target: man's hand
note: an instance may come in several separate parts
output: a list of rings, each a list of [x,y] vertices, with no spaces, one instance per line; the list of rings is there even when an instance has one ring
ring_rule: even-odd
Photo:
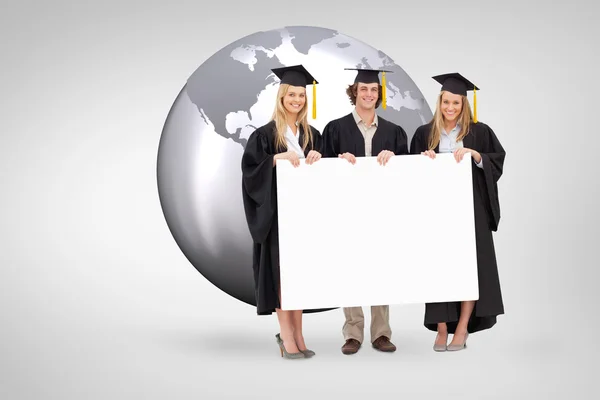
[[[435,151],[431,150],[427,150],[423,152],[421,152],[421,154],[426,156],[432,159],[435,159],[436,155]]]
[[[390,159],[394,156],[394,153],[391,151],[387,150],[383,150],[378,154],[377,158],[377,162],[381,165],[385,166]]]
[[[353,154],[346,152],[347,153],[339,154],[338,156],[339,158],[343,158],[350,162],[351,164],[355,164],[356,162],[356,158]]]

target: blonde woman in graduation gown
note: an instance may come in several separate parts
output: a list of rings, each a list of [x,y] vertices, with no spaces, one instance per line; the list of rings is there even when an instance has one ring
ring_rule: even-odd
[[[281,310],[282,293],[280,291],[280,279],[276,174],[276,160],[287,160],[295,166],[299,166],[300,162],[311,164],[321,159],[322,141],[320,131],[309,125],[307,116],[306,85],[318,83],[302,65],[272,69],[280,79],[275,108],[271,121],[251,134],[242,157],[243,201],[247,222],[253,241],[253,264],[257,315],[270,315],[276,311],[281,331],[275,336],[283,357],[290,359],[298,359],[312,357],[315,353],[307,348],[303,337],[302,324],[303,310]],[[316,201],[297,211],[305,214],[309,219],[311,208],[318,206]],[[307,242],[298,244],[298,256],[302,255],[302,247],[311,244],[307,237]],[[323,310],[304,310],[305,313]]]
[[[478,88],[457,72],[434,77],[442,86],[433,120],[417,129],[412,139],[410,149],[411,154],[421,154],[434,159],[437,153],[452,153],[457,161],[461,162],[465,154],[471,153],[474,205],[474,209],[479,297],[476,301],[469,299],[459,302],[437,303],[426,304],[424,324],[427,329],[437,332],[433,348],[436,351],[455,351],[465,349],[469,334],[488,329],[496,324],[498,315],[504,314],[504,309],[492,232],[497,231],[500,219],[500,209],[497,183],[503,172],[505,151],[491,127],[476,120],[476,108],[473,116],[467,96],[467,90],[474,90],[475,97]],[[440,214],[452,213],[452,210],[431,210]],[[451,343],[447,344],[448,334],[454,334]],[[451,214],[454,219],[462,216]],[[443,197],[439,203],[443,208]]]

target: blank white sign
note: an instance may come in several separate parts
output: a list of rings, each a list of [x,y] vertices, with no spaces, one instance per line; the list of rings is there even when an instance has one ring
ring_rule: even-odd
[[[450,154],[438,154],[434,160],[422,155],[394,156],[386,166],[380,166],[374,157],[358,158],[355,166],[342,159],[322,159],[310,166],[301,160],[301,166],[294,168],[288,160],[277,160],[277,185],[282,309],[288,310],[472,300],[478,300],[478,289],[471,164],[472,160],[468,153],[459,164]]]

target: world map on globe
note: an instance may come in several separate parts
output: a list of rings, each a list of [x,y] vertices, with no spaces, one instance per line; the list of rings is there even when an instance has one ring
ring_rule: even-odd
[[[378,115],[403,127],[410,140],[417,127],[431,120],[432,114],[421,92],[409,76],[385,53],[337,31],[318,27],[296,26],[251,34],[226,46],[205,61],[189,78],[174,102],[163,128],[157,160],[157,176],[160,201],[167,224],[179,248],[198,271],[219,289],[248,304],[255,305],[252,269],[252,243],[244,215],[241,191],[241,157],[248,138],[255,129],[269,122],[273,112],[279,81],[271,69],[300,64],[306,67],[317,80],[317,118],[308,122],[321,132],[327,122],[350,113],[353,107],[345,92],[347,86],[353,83],[356,72],[344,68],[386,69],[393,72],[386,74],[387,108],[377,110]],[[312,104],[312,91],[307,86],[307,103]]]
[[[262,32],[251,35],[224,48],[209,59],[190,76],[186,88],[189,98],[198,108],[200,114],[214,125],[215,132],[244,146],[251,132],[268,121],[272,112],[278,81],[270,69],[303,63],[321,82],[317,89],[319,99],[334,98],[322,96],[320,88],[331,82],[331,88],[339,88],[340,76],[353,79],[353,71],[345,73],[344,68],[359,68],[386,69],[394,72],[387,75],[387,110],[378,109],[380,115],[398,123],[411,133],[420,125],[431,119],[431,113],[417,87],[404,71],[382,52],[374,49],[357,40],[332,30],[309,27],[287,27],[280,30]],[[337,109],[326,102],[318,110],[332,115],[330,119],[318,118],[324,122],[341,116],[338,112],[328,113],[327,107]],[[343,89],[341,95],[343,105],[349,105]],[[344,79],[342,85],[351,84],[354,80]],[[218,94],[219,100],[206,94]]]

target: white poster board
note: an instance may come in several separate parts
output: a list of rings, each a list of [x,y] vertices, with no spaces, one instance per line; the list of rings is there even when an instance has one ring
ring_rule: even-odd
[[[478,300],[478,290],[471,162],[469,153],[458,164],[451,154],[438,154],[434,160],[422,155],[393,156],[386,166],[380,166],[374,157],[358,158],[354,165],[342,159],[322,159],[308,166],[303,159],[295,169],[288,160],[277,160],[277,185],[282,309],[287,310],[471,300]]]

